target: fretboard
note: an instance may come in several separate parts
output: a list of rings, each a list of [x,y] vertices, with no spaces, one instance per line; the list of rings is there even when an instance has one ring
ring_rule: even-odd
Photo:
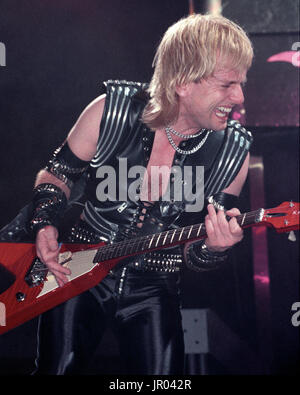
[[[206,228],[204,223],[191,225],[185,227],[172,229],[159,233],[151,234],[129,239],[111,244],[106,245],[100,248],[97,252],[94,259],[94,263],[105,261],[112,259],[145,253],[154,250],[173,246],[187,242],[205,238],[206,236]],[[260,221],[261,213],[261,209],[255,211],[242,214],[236,217],[238,224],[243,228],[254,225]]]

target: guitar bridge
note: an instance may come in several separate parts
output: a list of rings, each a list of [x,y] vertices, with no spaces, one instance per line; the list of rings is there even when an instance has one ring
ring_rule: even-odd
[[[37,257],[33,260],[32,264],[25,276],[25,282],[27,283],[29,287],[34,287],[39,285],[44,282],[48,273],[48,269],[46,265]]]

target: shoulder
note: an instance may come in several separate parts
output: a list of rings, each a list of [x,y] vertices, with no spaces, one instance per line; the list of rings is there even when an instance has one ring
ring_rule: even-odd
[[[102,83],[102,94],[89,103],[80,115],[79,119],[87,119],[90,121],[93,119],[97,120],[101,119],[106,103],[108,104],[110,100],[118,99],[122,96],[130,98],[134,97],[134,99],[139,100],[146,99],[147,95],[146,91],[148,87],[148,83],[130,81],[122,80],[107,80]]]
[[[122,80],[108,80],[103,83],[103,89],[107,96],[107,102],[114,102],[122,100],[129,100],[146,101],[148,97],[147,91],[148,87],[148,83],[141,82]]]
[[[78,120],[82,119],[80,120],[89,119],[87,120],[96,119],[100,119],[102,115],[105,104],[106,98],[106,94],[102,94],[89,103],[82,112]]]
[[[123,90],[128,94],[143,90],[148,88],[148,84],[143,82],[132,81],[124,80],[108,80],[103,82],[103,89],[107,92],[118,89],[119,90]]]
[[[236,138],[238,137],[242,139],[243,140],[244,139],[251,144],[253,140],[253,138],[252,133],[243,126],[236,120],[229,120],[227,124],[227,129],[226,127],[225,131],[228,137],[229,136],[233,134]]]
[[[91,160],[96,151],[96,148],[99,135],[99,130],[102,117],[106,100],[106,94],[99,96],[87,105],[80,115],[75,124],[69,133],[67,139],[70,147],[74,154],[78,156],[81,160]]]

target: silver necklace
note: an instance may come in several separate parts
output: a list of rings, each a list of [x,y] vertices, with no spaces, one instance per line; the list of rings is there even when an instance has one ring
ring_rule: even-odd
[[[175,135],[181,138],[186,139],[195,138],[199,136],[203,133],[204,133],[206,129],[201,129],[198,133],[194,134],[182,134],[178,132],[170,126],[167,126],[166,128],[166,132],[170,132]]]
[[[165,129],[167,137],[169,141],[169,142],[174,149],[176,151],[181,154],[183,154],[187,155],[192,154],[197,151],[203,146],[212,130],[208,130],[208,131],[205,137],[194,147],[190,150],[183,150],[178,147],[172,138],[169,128],[170,127],[166,127]],[[203,129],[197,134],[199,137],[200,133],[201,135],[205,129]],[[175,134],[179,132],[174,133]],[[191,136],[196,136],[194,135],[193,135]]]

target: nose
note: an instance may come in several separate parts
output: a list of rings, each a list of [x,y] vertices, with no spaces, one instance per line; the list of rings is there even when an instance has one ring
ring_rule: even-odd
[[[244,100],[244,96],[242,88],[240,84],[237,84],[232,87],[231,95],[230,97],[234,104],[243,104]]]

